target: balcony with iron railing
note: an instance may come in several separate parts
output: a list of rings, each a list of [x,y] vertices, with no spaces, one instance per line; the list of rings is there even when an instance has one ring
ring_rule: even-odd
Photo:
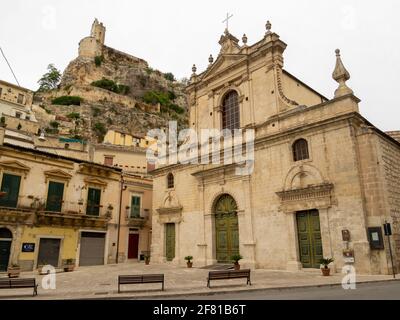
[[[126,217],[127,225],[130,227],[137,227],[141,228],[145,226],[145,224],[149,221],[150,213],[150,209],[141,209],[143,208],[137,209],[133,209],[129,207],[125,207],[126,213]]]
[[[37,211],[37,223],[40,225],[52,225],[76,227],[97,228],[105,229],[112,217],[112,213],[114,208],[110,205],[104,207],[101,205],[94,204],[84,205],[83,201],[73,202],[67,202],[61,201],[61,203],[52,203],[51,205],[47,205]],[[53,208],[58,206],[60,210],[49,210],[49,208]]]
[[[17,201],[0,201],[0,223],[25,224],[34,224],[40,226],[56,226],[96,228],[105,229],[112,216],[114,208],[110,204],[104,207],[101,205],[87,205],[81,200],[77,202],[56,200],[49,203],[44,202],[40,198],[31,196],[19,196]],[[4,191],[0,196],[4,196]]]

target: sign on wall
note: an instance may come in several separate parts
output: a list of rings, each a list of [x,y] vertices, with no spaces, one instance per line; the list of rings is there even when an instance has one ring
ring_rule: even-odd
[[[35,250],[35,243],[23,243],[22,246],[22,252],[34,252]]]

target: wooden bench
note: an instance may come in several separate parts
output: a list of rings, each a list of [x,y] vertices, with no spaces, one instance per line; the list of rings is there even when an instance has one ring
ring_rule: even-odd
[[[120,293],[120,285],[125,284],[134,284],[155,283],[162,283],[162,291],[164,291],[164,274],[147,274],[145,275],[120,275],[118,278],[118,293]]]
[[[0,289],[10,289],[29,288],[33,288],[33,296],[37,296],[37,289],[38,285],[36,283],[36,279],[34,278],[20,278],[18,279],[0,279]]]
[[[250,269],[245,269],[241,270],[234,270],[214,271],[210,271],[208,276],[207,283],[207,287],[210,288],[210,281],[213,280],[221,280],[232,279],[243,278],[247,278],[247,285],[251,285],[250,274]]]

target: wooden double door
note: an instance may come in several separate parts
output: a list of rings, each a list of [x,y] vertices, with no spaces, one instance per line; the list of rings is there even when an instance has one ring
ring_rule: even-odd
[[[234,199],[229,195],[225,194],[220,197],[216,203],[215,208],[215,223],[216,245],[216,258],[218,263],[228,263],[232,262],[232,256],[238,254],[239,254],[239,231],[237,211],[237,205]]]
[[[323,251],[320,224],[319,214],[318,210],[309,210],[307,211],[301,211],[296,214],[297,222],[297,226],[299,246],[300,260],[304,268],[320,268],[320,259],[323,258]]]
[[[175,231],[175,224],[173,223],[167,223],[165,226],[165,232],[166,242],[165,240],[166,246],[166,260],[168,261],[172,261],[175,257],[175,246],[176,242]]]
[[[0,240],[0,272],[8,271],[7,270],[9,264],[9,260],[11,248],[11,245],[12,241],[10,240]]]

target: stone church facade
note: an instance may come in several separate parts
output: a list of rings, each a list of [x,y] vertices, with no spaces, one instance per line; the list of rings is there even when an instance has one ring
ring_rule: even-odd
[[[391,223],[393,235],[391,240],[395,267],[400,267],[400,143],[375,127],[359,113],[359,100],[345,82],[351,77],[343,64],[338,49],[333,77],[339,84],[332,99],[326,98],[283,69],[283,55],[286,45],[271,29],[271,24],[267,23],[265,37],[253,45],[247,45],[247,36],[243,36],[242,43],[227,30],[220,39],[221,51],[215,60],[210,56],[208,69],[198,75],[194,66],[190,84],[187,89],[190,107],[190,127],[198,131],[204,128],[249,128],[255,130],[254,171],[248,175],[235,175],[235,164],[191,164],[187,165],[179,164],[160,166],[154,172],[152,242],[152,261],[185,264],[184,256],[193,255],[195,267],[229,262],[233,254],[241,253],[241,267],[293,270],[305,268],[318,268],[321,257],[334,257],[334,262],[331,266],[338,271],[346,264],[353,264],[359,274],[388,274],[392,270],[387,239],[383,235],[382,225],[386,221]]]

